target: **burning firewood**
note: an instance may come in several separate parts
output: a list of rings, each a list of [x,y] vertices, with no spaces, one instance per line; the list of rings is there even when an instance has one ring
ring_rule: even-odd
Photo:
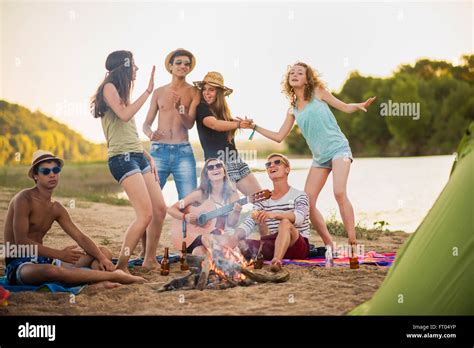
[[[257,270],[252,270],[252,263],[248,263],[240,252],[238,248],[232,249],[222,246],[210,239],[207,256],[199,256],[187,255],[187,263],[189,264],[191,273],[184,277],[175,279],[161,287],[158,291],[170,291],[180,289],[186,290],[191,289],[197,289],[201,290],[208,289],[225,289],[240,286],[248,286],[257,283],[263,283],[270,282],[279,283],[288,281],[289,277],[289,272],[284,271],[274,274],[261,269]]]
[[[195,288],[197,280],[196,281],[197,276],[193,273],[191,273],[185,277],[174,279],[160,288],[156,290],[159,292],[170,291],[179,289],[186,290],[190,290]]]
[[[241,268],[240,272],[252,280],[261,283],[271,282],[278,283],[285,282],[289,280],[289,274],[287,271],[283,271],[276,273],[271,273],[264,270],[255,270],[251,271],[251,270],[245,268]]]
[[[207,258],[203,261],[201,273],[200,274],[199,279],[197,283],[196,288],[202,291],[207,284],[208,279],[210,270],[211,268],[211,261]]]

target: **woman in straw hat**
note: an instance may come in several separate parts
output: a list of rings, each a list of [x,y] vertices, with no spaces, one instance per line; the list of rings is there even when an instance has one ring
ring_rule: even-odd
[[[91,102],[94,112],[94,117],[100,118],[105,136],[107,141],[109,169],[114,177],[123,187],[136,213],[136,218],[129,226],[126,232],[116,268],[128,272],[128,261],[146,228],[147,246],[144,259],[143,266],[151,268],[159,267],[156,258],[156,249],[161,234],[163,222],[166,214],[166,207],[161,191],[154,161],[144,149],[139,138],[135,123],[134,116],[142,106],[153,91],[155,66],[152,70],[147,90],[134,102],[130,102],[130,95],[138,68],[135,64],[132,53],[128,51],[115,51],[108,55],[106,62],[107,75],[99,87]]]
[[[200,141],[204,151],[205,159],[213,158],[217,158],[223,161],[226,166],[229,176],[232,181],[236,183],[237,189],[247,196],[261,190],[261,188],[257,180],[250,170],[248,165],[241,159],[235,144],[235,134],[238,129],[247,129],[252,128],[252,120],[240,120],[232,118],[231,113],[225,98],[231,94],[233,90],[225,86],[223,76],[217,72],[208,72],[202,81],[197,81],[193,83],[201,92],[201,103],[197,106],[196,119],[197,127]]]

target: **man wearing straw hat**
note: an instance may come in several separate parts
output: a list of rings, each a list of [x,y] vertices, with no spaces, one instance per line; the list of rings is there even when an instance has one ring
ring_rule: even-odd
[[[21,191],[14,196],[9,205],[5,222],[4,239],[7,252],[5,260],[5,274],[10,284],[15,285],[37,285],[47,282],[60,282],[71,285],[86,283],[97,283],[106,288],[114,287],[121,283],[131,283],[145,281],[140,277],[136,277],[121,271],[113,271],[114,267],[111,261],[112,255],[107,248],[99,247],[74,224],[65,207],[59,202],[52,199],[52,194],[59,182],[60,174],[64,165],[64,161],[48,151],[38,150],[33,155],[33,160],[27,176],[35,181],[35,186]],[[55,221],[78,245],[68,246],[60,250],[43,245],[43,239]],[[92,267],[91,271],[81,267]]]
[[[179,48],[169,53],[165,60],[165,68],[172,76],[171,83],[160,87],[154,91],[147,116],[142,129],[152,142],[150,153],[154,158],[162,190],[168,178],[172,173],[178,193],[179,200],[183,198],[196,188],[197,184],[196,169],[196,163],[191,145],[189,141],[188,130],[193,127],[196,116],[196,108],[200,101],[200,97],[196,88],[186,82],[186,76],[194,69],[196,62],[194,55],[185,49]],[[152,125],[158,113],[157,129],[153,132]]]

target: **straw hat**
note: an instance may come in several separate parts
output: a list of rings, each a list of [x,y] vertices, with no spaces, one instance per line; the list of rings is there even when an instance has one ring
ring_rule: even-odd
[[[224,90],[224,95],[226,96],[230,95],[233,91],[232,89],[225,86],[224,83],[224,79],[222,75],[218,72],[208,72],[202,81],[196,81],[192,83],[198,88],[201,89],[204,84],[209,84],[212,86],[220,88]]]
[[[192,57],[191,60],[190,72],[193,70],[196,64],[196,60],[194,55],[189,51],[182,48],[179,48],[171,52],[166,56],[164,64],[165,64],[165,69],[170,73],[171,73],[171,69],[170,71],[169,66],[171,59],[176,52],[181,51],[191,56]]]
[[[45,161],[54,160],[59,161],[61,167],[65,166],[64,165],[64,161],[60,158],[57,157],[52,153],[48,151],[41,150],[37,150],[33,155],[32,163],[30,168],[28,172],[28,176],[33,179],[34,179],[33,174],[33,168],[37,165]]]

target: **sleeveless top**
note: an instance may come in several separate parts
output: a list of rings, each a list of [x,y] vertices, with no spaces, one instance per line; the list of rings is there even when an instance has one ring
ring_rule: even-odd
[[[350,152],[349,142],[340,129],[334,115],[326,102],[320,100],[316,97],[312,97],[314,98],[299,112],[295,106],[293,109],[296,121],[313,155],[313,159],[320,163],[326,162],[332,159],[339,151],[346,151]]]
[[[143,153],[143,147],[140,141],[134,118],[130,119],[128,122],[124,122],[114,113],[112,109],[108,108],[101,120],[103,131],[106,138],[108,151],[108,158],[118,155],[132,152]]]

